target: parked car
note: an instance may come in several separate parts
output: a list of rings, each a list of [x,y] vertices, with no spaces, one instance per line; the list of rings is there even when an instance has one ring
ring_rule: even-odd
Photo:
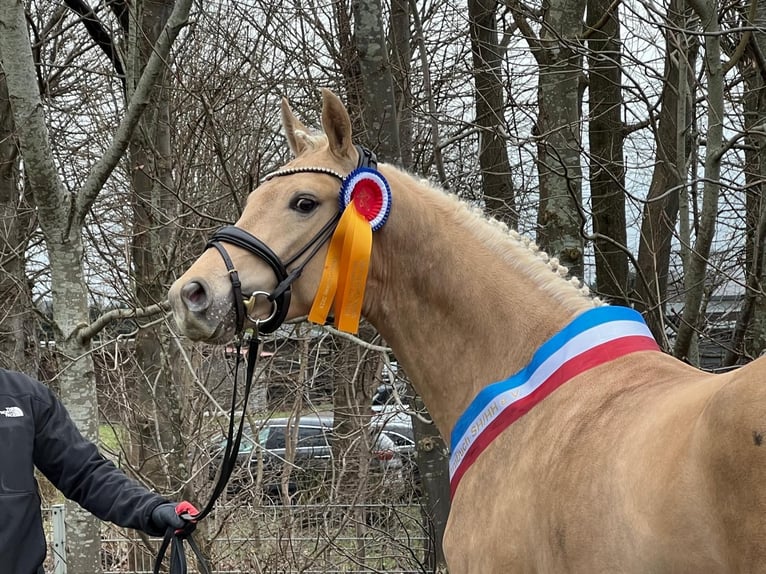
[[[299,418],[293,461],[288,483],[288,494],[292,496],[299,492],[306,498],[312,499],[326,488],[327,481],[332,475],[333,454],[332,445],[335,439],[333,415],[318,416],[307,415]],[[256,475],[260,458],[263,466],[262,488],[268,499],[279,500],[284,466],[289,463],[287,453],[289,418],[273,418],[257,422],[254,429],[246,426],[238,454],[246,473],[233,478],[232,489],[242,488],[246,482]],[[383,480],[401,480],[403,463],[396,444],[388,434],[372,431],[371,469],[380,475]],[[219,458],[226,443],[222,441],[217,444],[215,458]]]

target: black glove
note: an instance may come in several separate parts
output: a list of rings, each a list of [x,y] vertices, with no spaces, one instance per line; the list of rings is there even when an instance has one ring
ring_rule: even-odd
[[[197,509],[190,503],[184,501],[180,503],[163,503],[154,508],[151,514],[152,521],[158,529],[164,532],[169,528],[180,530],[185,529],[193,525],[193,521],[186,517],[198,514]]]

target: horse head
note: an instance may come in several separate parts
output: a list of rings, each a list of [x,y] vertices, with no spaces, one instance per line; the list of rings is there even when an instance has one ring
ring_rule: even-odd
[[[285,320],[306,315],[311,307],[322,273],[328,241],[338,223],[340,186],[345,176],[361,163],[363,152],[353,145],[350,117],[340,99],[328,90],[323,90],[322,135],[312,134],[295,116],[286,100],[282,101],[281,111],[283,127],[294,159],[270,175],[251,193],[241,216],[234,226],[227,227],[214,234],[204,252],[170,288],[169,297],[176,323],[183,334],[194,340],[223,344],[247,326],[258,326],[262,332],[272,331]]]

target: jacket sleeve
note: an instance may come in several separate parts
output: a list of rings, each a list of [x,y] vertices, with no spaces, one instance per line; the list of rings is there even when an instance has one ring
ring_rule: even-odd
[[[120,526],[138,529],[156,537],[164,533],[154,525],[151,519],[152,510],[158,505],[168,501],[129,477],[101,454],[96,445],[84,438],[59,400],[48,388],[41,385],[42,389],[35,414],[36,430],[34,449],[34,465],[68,498],[76,502],[100,519],[112,522]]]

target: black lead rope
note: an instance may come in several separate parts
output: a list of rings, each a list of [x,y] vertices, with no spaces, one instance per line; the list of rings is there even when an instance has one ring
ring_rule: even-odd
[[[234,384],[226,445],[219,472],[218,479],[208,502],[197,515],[185,517],[189,520],[183,529],[167,528],[163,540],[155,560],[153,573],[158,574],[168,548],[170,548],[170,574],[187,574],[187,568],[184,541],[187,541],[196,558],[201,574],[211,574],[211,570],[192,535],[197,523],[208,515],[223,492],[236,465],[242,437],[248,402],[254,376],[254,371],[258,356],[259,340],[257,334],[250,335],[247,356],[247,365],[241,417],[235,433],[235,413],[237,401],[237,381],[241,356],[242,341],[238,341],[236,346],[237,352],[234,376]]]

